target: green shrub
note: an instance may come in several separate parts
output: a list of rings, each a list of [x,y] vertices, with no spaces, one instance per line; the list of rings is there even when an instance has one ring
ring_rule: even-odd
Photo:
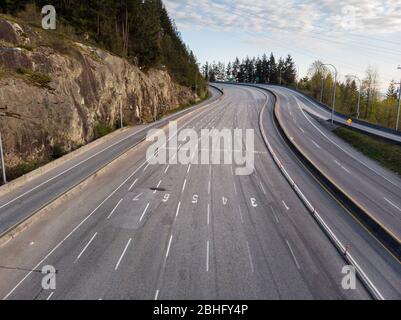
[[[50,76],[42,73],[33,71],[23,68],[16,68],[16,73],[22,77],[24,79],[34,85],[42,88],[51,89],[49,86],[52,80]]]
[[[110,126],[106,124],[102,123],[98,123],[95,127],[94,129],[94,133],[95,137],[94,138],[95,140],[107,135],[113,132],[113,128]]]
[[[54,145],[52,152],[52,158],[55,159],[61,158],[63,156],[67,153],[64,148],[60,145]]]

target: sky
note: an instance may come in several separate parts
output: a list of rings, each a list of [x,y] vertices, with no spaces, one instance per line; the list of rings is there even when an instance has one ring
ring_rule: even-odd
[[[401,70],[397,69],[401,62],[401,0],[257,0],[195,0],[163,0],[171,17],[175,22],[185,43],[191,48],[201,64],[216,61],[226,62],[239,58],[251,57],[273,52],[276,58],[291,54],[298,67],[301,78],[306,76],[310,65],[316,60],[335,65],[338,70],[340,81],[350,74],[364,78],[368,67],[376,69],[379,75],[379,88],[385,92],[391,80],[401,81]]]

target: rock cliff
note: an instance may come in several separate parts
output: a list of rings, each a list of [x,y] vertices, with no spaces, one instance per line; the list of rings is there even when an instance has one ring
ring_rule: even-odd
[[[119,120],[119,109],[122,104],[125,123],[131,125],[153,121],[177,107],[191,103],[197,98],[190,89],[176,84],[162,66],[158,69],[143,70],[124,59],[99,49],[66,38],[59,34],[25,25],[0,17],[0,129],[4,142],[6,165],[11,168],[22,163],[44,161],[56,153],[68,152],[93,140],[98,127],[114,128]]]

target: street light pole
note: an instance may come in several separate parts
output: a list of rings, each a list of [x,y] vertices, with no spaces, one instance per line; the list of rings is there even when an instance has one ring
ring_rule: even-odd
[[[0,155],[1,161],[2,175],[2,179],[4,184],[8,183],[7,182],[5,168],[4,154],[3,150],[3,146],[2,142],[1,133],[0,134]]]
[[[358,80],[360,85],[359,88],[358,102],[357,109],[357,118],[359,121],[360,113],[360,108],[361,96],[362,86],[362,82],[360,78],[354,75],[350,75],[347,77],[352,78],[354,78]]]

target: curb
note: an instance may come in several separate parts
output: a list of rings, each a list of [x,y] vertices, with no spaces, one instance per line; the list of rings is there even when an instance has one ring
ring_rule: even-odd
[[[330,228],[321,217],[315,208],[304,194],[300,188],[288,173],[273,149],[268,140],[264,130],[262,121],[264,112],[268,103],[267,100],[259,116],[259,125],[262,136],[265,143],[274,161],[289,184],[311,214],[323,231],[334,245],[346,262],[354,267],[360,279],[368,291],[375,300],[385,300],[382,295],[355,260],[348,252],[347,247],[343,245]],[[259,88],[258,89],[266,91],[273,95],[275,100],[274,104],[276,107],[277,99],[277,95],[267,89]]]

